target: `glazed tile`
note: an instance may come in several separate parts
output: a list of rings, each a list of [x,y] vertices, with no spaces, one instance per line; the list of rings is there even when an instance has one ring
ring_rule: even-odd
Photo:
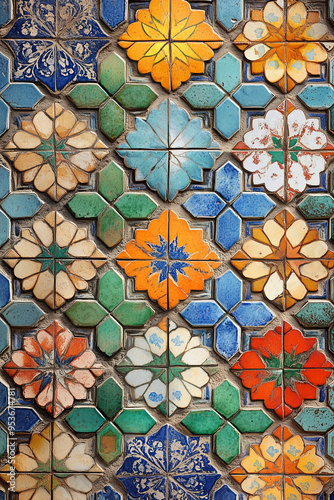
[[[97,10],[95,2],[89,0],[82,9],[79,2],[74,2],[70,10],[64,0],[53,0],[44,8],[44,4],[40,2],[35,2],[30,6],[23,0],[19,0],[16,4],[16,20],[4,40],[11,49],[15,55],[13,77],[17,81],[39,81],[51,91],[57,93],[74,80],[83,82],[96,80],[96,73],[97,65],[96,56],[99,51],[109,43],[106,33],[102,30],[97,19]],[[36,54],[33,58],[29,57],[31,53]]]
[[[162,199],[172,201],[179,192],[185,190],[192,181],[201,182],[203,178],[203,170],[211,169],[214,165],[216,158],[220,156],[219,146],[217,142],[213,141],[210,132],[202,128],[202,124],[199,118],[191,118],[185,109],[178,107],[172,100],[164,100],[158,108],[151,111],[148,116],[147,120],[136,118],[136,131],[128,133],[125,142],[116,150],[123,159],[127,167],[135,170],[136,181],[145,181],[150,188],[158,193]]]
[[[334,171],[334,0],[82,0],[2,0],[0,11],[0,232],[0,500],[303,500],[334,500]]]
[[[137,12],[137,21],[131,24],[125,33],[120,36],[118,45],[127,50],[127,56],[131,59],[138,61],[138,71],[143,74],[150,73],[154,81],[159,82],[166,91],[173,91],[190,78],[191,73],[200,74],[204,72],[204,63],[212,58],[215,50],[222,46],[222,39],[205,20],[205,12],[201,10],[194,10],[188,2],[184,0],[161,1],[151,0],[148,9],[142,9]]]
[[[117,256],[117,262],[129,277],[134,277],[136,290],[146,290],[150,299],[158,302],[159,306],[165,310],[173,308],[182,300],[186,299],[192,290],[198,291],[203,290],[204,281],[213,276],[213,271],[221,265],[218,256],[203,239],[202,231],[198,229],[191,229],[185,219],[179,218],[172,210],[165,210],[159,218],[151,221],[147,229],[137,229],[135,239],[127,243],[125,250]]]
[[[126,83],[126,66],[124,60],[115,53],[112,53],[101,62],[99,73],[99,84],[76,84],[68,94],[68,98],[79,108],[99,109],[99,122],[101,131],[111,140],[115,140],[124,131],[125,123],[125,111],[142,111],[147,109],[153,101],[157,98],[157,94],[147,85],[136,83]]]
[[[250,349],[246,351],[232,367],[241,379],[245,388],[249,389],[252,400],[263,400],[265,407],[274,410],[279,417],[283,418],[301,407],[304,399],[317,399],[317,387],[324,386],[328,378],[332,376],[333,366],[322,351],[317,349],[318,342],[315,337],[304,337],[301,331],[294,329],[289,323],[284,322],[282,327],[277,327],[273,330],[267,331],[263,337],[253,336],[250,340]]]
[[[242,249],[233,256],[231,262],[234,267],[239,270],[243,277],[252,281],[252,292],[263,292],[265,297],[283,311],[292,307],[296,302],[305,298],[309,292],[318,292],[318,283],[327,278],[333,265],[333,255],[327,243],[319,238],[319,230],[310,228],[304,220],[294,218],[290,212],[286,210],[281,212],[273,219],[268,219],[261,228],[252,228],[252,238],[248,240],[242,245]]]
[[[42,220],[36,220],[33,224],[31,230],[22,228],[21,239],[16,242],[13,247],[4,257],[4,262],[13,269],[13,273],[16,278],[22,280],[22,292],[31,290],[36,299],[44,301],[51,309],[57,309],[74,296],[77,291],[82,291],[88,289],[88,282],[96,277],[96,270],[106,262],[104,254],[98,250],[95,243],[88,239],[87,230],[78,228],[73,222],[67,221],[58,212],[51,212]]]
[[[57,104],[36,113],[31,120],[22,120],[20,129],[15,133],[5,149],[5,155],[12,161],[15,168],[20,174],[23,184],[32,184],[39,192],[46,192],[53,200],[58,201],[69,191],[74,190],[79,184],[88,184],[91,173],[95,171],[99,161],[107,155],[106,145],[99,139],[94,131],[88,129],[87,121],[78,119],[72,112]]]

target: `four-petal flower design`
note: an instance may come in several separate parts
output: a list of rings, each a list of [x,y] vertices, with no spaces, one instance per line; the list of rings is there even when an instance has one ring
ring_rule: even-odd
[[[282,418],[290,414],[295,409],[300,407],[304,399],[317,399],[317,387],[324,385],[333,372],[333,365],[327,359],[324,353],[317,349],[317,339],[313,337],[304,337],[301,331],[294,329],[289,323],[284,322],[282,327],[277,327],[273,330],[269,330],[263,337],[252,336],[250,342],[250,349],[243,353],[239,359],[232,367],[240,377],[243,385],[251,391],[252,400],[263,400],[266,408],[274,410],[278,416]]]
[[[64,329],[56,320],[54,323],[34,334],[24,334],[22,341],[22,349],[13,351],[10,361],[4,365],[4,369],[17,385],[22,387],[23,396],[30,399],[35,398],[36,403],[41,407],[46,409],[53,417],[57,417],[66,409],[71,407],[76,399],[87,399],[87,390],[94,386],[97,377],[101,376],[104,370],[101,364],[96,361],[95,353],[87,347],[87,336],[75,337],[68,329]]]
[[[156,326],[150,327],[145,334],[133,337],[131,347],[127,350],[125,358],[118,364],[117,369],[124,374],[126,383],[130,386],[132,399],[144,399],[147,405],[152,408],[158,408],[169,415],[173,414],[177,408],[185,408],[191,403],[192,397],[197,398],[203,397],[203,392],[209,381],[210,375],[216,371],[217,364],[210,356],[210,350],[203,346],[200,336],[193,336],[188,329],[178,326],[166,317]]]
[[[119,43],[122,48],[127,49],[128,58],[138,61],[138,69],[140,73],[151,73],[152,79],[158,82],[168,91],[177,89],[181,83],[187,81],[193,73],[204,73],[204,62],[212,59],[215,50],[222,46],[222,40],[205,21],[205,12],[201,10],[192,10],[189,3],[184,0],[151,0],[148,9],[141,9],[137,11],[137,21],[130,24],[127,30],[119,39]]]

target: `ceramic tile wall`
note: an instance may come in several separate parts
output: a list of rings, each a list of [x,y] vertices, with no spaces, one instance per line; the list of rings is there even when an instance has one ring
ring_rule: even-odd
[[[0,500],[334,500],[334,162],[334,0],[0,0]]]

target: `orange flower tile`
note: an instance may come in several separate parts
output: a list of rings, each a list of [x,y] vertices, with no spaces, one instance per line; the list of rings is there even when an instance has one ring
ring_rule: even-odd
[[[204,281],[213,276],[213,270],[220,266],[218,255],[210,249],[209,245],[203,241],[202,230],[190,228],[186,220],[180,218],[171,210],[165,210],[158,219],[151,221],[147,229],[137,229],[135,239],[126,244],[126,249],[117,256],[117,262],[125,271],[129,277],[134,277],[136,290],[147,290],[150,299],[157,301],[163,309],[170,309],[176,306],[181,300],[185,300],[192,290],[201,291],[204,286]]]
[[[184,0],[151,0],[149,8],[139,10],[137,14],[137,21],[129,25],[128,29],[119,39],[120,46],[127,50],[128,57],[138,62],[138,69],[141,74],[151,73],[153,80],[161,83],[162,87],[169,91],[177,89],[181,83],[187,81],[192,73],[199,74],[204,72],[204,62],[212,59],[215,50],[222,46],[222,40],[205,21],[205,12],[201,10],[192,10],[188,2]]]

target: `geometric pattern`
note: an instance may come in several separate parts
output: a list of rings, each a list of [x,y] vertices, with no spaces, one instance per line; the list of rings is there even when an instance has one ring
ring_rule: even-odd
[[[0,500],[231,500],[320,500],[334,496],[334,172],[334,0],[258,0],[146,0],[2,0],[0,11],[0,307]]]

